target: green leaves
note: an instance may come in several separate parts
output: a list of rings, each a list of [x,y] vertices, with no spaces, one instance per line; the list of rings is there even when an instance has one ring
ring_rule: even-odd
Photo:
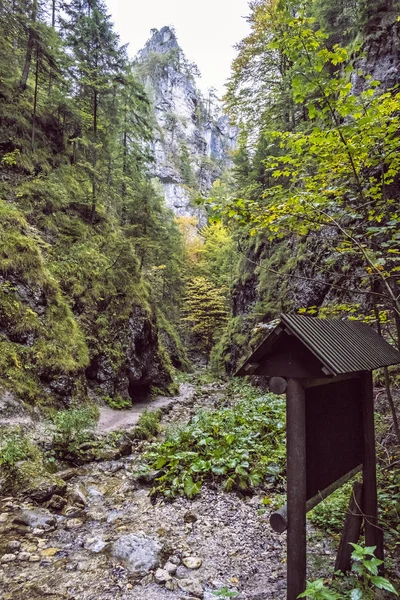
[[[398,594],[394,587],[386,578],[378,576],[375,576],[371,577],[371,582],[376,588],[388,591],[398,596]]]
[[[331,591],[327,588],[323,579],[318,579],[312,582],[307,582],[307,586],[305,592],[298,595],[298,598],[309,598],[315,600],[340,600],[341,596],[337,593],[333,591]]]
[[[285,463],[284,428],[284,402],[271,394],[257,399],[255,390],[248,386],[240,388],[246,396],[245,400],[237,398],[232,407],[210,412],[199,412],[188,425],[168,432],[165,442],[156,443],[147,454],[145,459],[150,469],[162,469],[163,473],[155,482],[152,494],[160,494],[170,498],[180,495],[192,497],[199,493],[202,485],[208,481],[221,483],[225,491],[255,489],[266,479],[272,482],[279,482]]]

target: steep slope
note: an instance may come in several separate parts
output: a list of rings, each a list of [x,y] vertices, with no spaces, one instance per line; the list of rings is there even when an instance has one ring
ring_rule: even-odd
[[[227,117],[221,113],[221,106],[211,89],[208,98],[203,98],[195,83],[195,78],[198,73],[196,66],[187,61],[172,28],[164,27],[160,30],[152,29],[152,36],[137,56],[137,71],[152,101],[157,127],[153,147],[155,158],[153,173],[162,183],[167,204],[178,215],[203,217],[202,212],[195,208],[193,202],[199,193],[206,193],[212,184],[231,163],[230,152],[235,147],[237,132],[236,128],[231,126]]]
[[[182,257],[182,242],[174,217],[153,185],[147,168],[149,140],[152,136],[149,103],[142,86],[132,74],[132,67],[118,40],[103,3],[99,0],[87,11],[81,2],[69,2],[64,15],[55,14],[59,29],[49,26],[44,2],[18,2],[4,2],[0,9],[0,26],[4,33],[0,46],[0,65],[4,74],[0,81],[0,408],[3,416],[22,403],[31,407],[78,405],[93,396],[117,403],[133,401],[155,388],[169,389],[172,382],[172,365],[162,341],[170,344],[176,366],[181,360],[170,324],[163,315],[161,328],[156,314],[162,309],[172,315],[180,289],[179,265]]]

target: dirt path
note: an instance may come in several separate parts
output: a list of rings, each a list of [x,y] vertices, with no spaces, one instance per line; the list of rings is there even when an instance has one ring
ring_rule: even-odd
[[[185,383],[180,385],[180,391],[178,396],[170,397],[166,397],[160,396],[152,400],[143,402],[137,403],[130,409],[126,410],[115,410],[108,407],[100,408],[100,415],[97,427],[97,433],[103,433],[115,430],[130,428],[136,425],[142,413],[146,410],[154,411],[180,402],[184,402],[194,395],[194,385]]]

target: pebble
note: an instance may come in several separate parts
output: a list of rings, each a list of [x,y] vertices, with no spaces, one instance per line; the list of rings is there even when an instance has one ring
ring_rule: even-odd
[[[18,554],[18,560],[23,562],[28,561],[29,561],[30,557],[31,556],[29,552],[28,552],[23,551]]]
[[[39,562],[41,559],[40,555],[36,554],[31,554],[29,558],[29,562]]]
[[[171,575],[175,575],[175,574],[177,570],[177,565],[170,561],[168,561],[163,567],[166,572]]]
[[[10,540],[7,544],[6,546],[8,550],[12,552],[15,551],[19,550],[21,546],[21,542],[17,540]]]
[[[159,568],[155,571],[154,578],[156,583],[161,585],[172,579],[171,575],[164,569]]]
[[[179,565],[177,568],[176,572],[175,574],[178,579],[186,579],[190,575],[190,571],[184,566],[183,565]]]
[[[17,557],[15,554],[9,553],[10,554],[5,554],[1,557],[0,562],[2,564],[9,563],[15,561]]]
[[[198,580],[192,579],[182,579],[178,581],[178,585],[181,590],[190,594],[197,598],[204,599],[204,593],[203,589],[201,585]]]
[[[198,557],[193,556],[189,556],[184,558],[183,559],[183,565],[187,568],[193,570],[199,569],[201,567],[202,563],[202,559]]]
[[[72,518],[68,520],[65,526],[66,529],[69,530],[76,529],[82,526],[83,524],[83,520],[81,519],[76,518]]]
[[[194,523],[198,520],[198,516],[194,512],[190,511],[187,511],[184,515],[183,520],[184,518],[185,523]]]

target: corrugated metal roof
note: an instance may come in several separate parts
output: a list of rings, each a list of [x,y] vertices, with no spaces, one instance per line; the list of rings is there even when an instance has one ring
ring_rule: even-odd
[[[372,328],[361,322],[337,319],[320,319],[313,317],[294,315],[281,315],[281,323],[293,334],[334,374],[341,374],[362,371],[370,371],[382,367],[400,363],[400,353],[375,332]]]

